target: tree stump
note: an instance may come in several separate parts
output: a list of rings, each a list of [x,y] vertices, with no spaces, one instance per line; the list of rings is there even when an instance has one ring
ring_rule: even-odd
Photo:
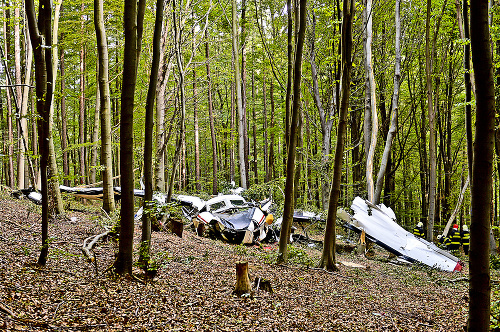
[[[236,283],[235,288],[233,292],[234,295],[240,296],[251,292],[251,286],[249,277],[248,272],[248,262],[240,262],[236,263]]]
[[[169,222],[169,228],[172,232],[174,234],[182,238],[183,228],[184,224],[183,224],[182,220],[176,219],[170,219]]]

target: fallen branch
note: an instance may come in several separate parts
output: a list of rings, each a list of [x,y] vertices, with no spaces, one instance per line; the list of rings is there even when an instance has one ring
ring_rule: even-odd
[[[97,242],[100,239],[106,236],[111,232],[109,230],[105,232],[100,234],[91,236],[85,239],[82,247],[82,251],[89,261],[90,262],[94,262],[95,258],[95,256],[91,254],[90,250],[92,250],[94,246]],[[89,242],[90,243],[86,243],[91,239],[93,240]]]
[[[453,279],[449,279],[445,278],[441,279],[435,281],[436,284],[440,284],[445,282],[452,283],[463,281],[469,282],[469,278],[467,277],[460,277],[458,278]]]
[[[13,312],[8,306],[1,302],[0,303],[0,311],[2,311],[8,314],[13,318],[16,318],[16,316]]]

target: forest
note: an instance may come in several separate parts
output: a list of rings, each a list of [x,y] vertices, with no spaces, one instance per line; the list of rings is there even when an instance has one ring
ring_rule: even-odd
[[[282,217],[281,237],[273,263],[286,267],[296,251],[289,243],[293,211],[299,209],[321,214],[325,221],[318,233],[324,243],[322,255],[312,264],[330,273],[337,273],[336,237],[343,232],[335,217],[339,206],[348,209],[356,196],[393,209],[399,225],[409,231],[422,221],[427,241],[433,242],[454,223],[471,228],[470,257],[462,257],[467,265],[468,299],[466,321],[460,323],[471,331],[489,331],[496,323],[497,290],[490,270],[500,226],[500,134],[495,99],[500,90],[498,3],[493,1],[416,1],[384,0],[342,1],[300,0],[281,2],[267,0],[197,1],[186,0],[92,1],[56,0],[3,0],[1,17],[0,108],[1,153],[0,182],[4,192],[30,188],[42,193],[39,222],[37,267],[50,264],[53,221],[68,215],[70,204],[82,204],[61,193],[60,187],[102,187],[102,203],[84,202],[83,209],[96,209],[101,219],[111,218],[119,229],[114,253],[105,260],[117,274],[133,276],[137,265],[147,271],[153,255],[158,255],[151,223],[155,216],[146,209],[141,224],[133,221],[138,206],[151,207],[154,193],[165,193],[168,201],[176,194],[194,195],[206,199],[240,186],[250,200],[274,199],[274,217]],[[134,189],[144,188],[144,199],[134,199]],[[0,312],[13,313],[0,301]],[[120,199],[116,200],[114,187],[121,187]],[[395,320],[389,329],[399,330]],[[291,324],[285,330],[301,329]],[[32,327],[37,322],[22,321]]]

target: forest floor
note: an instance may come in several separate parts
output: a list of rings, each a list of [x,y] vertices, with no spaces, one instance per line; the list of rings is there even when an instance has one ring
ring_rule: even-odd
[[[159,270],[153,280],[143,284],[129,277],[121,277],[106,271],[112,264],[119,245],[113,240],[99,241],[94,249],[97,264],[90,263],[81,251],[84,240],[90,236],[102,233],[109,219],[100,215],[98,204],[78,205],[84,212],[68,211],[66,216],[51,222],[49,226],[50,246],[46,267],[36,266],[40,245],[40,208],[27,200],[14,200],[4,190],[0,195],[0,330],[17,331],[296,331],[462,331],[468,316],[468,282],[468,267],[459,273],[445,273],[422,267],[394,265],[387,262],[388,253],[378,248],[371,259],[351,253],[337,254],[337,261],[361,264],[364,268],[340,265],[337,273],[312,268],[321,256],[321,250],[293,245],[290,251],[292,259],[287,266],[275,265],[277,245],[253,246],[231,245],[199,236],[185,228],[182,239],[168,232],[154,232],[152,238],[152,259],[159,264]],[[232,295],[235,279],[235,262],[248,261],[251,277],[269,279],[273,292],[260,290],[250,297],[240,298]],[[135,253],[140,239],[140,223],[135,224]],[[142,271],[135,266],[134,273],[142,279]]]

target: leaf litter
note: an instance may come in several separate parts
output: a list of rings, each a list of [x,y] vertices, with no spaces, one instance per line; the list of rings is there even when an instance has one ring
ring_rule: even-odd
[[[95,213],[69,212],[65,218],[58,218],[49,224],[50,248],[46,267],[35,266],[41,243],[40,228],[40,215],[37,207],[26,201],[14,200],[2,194],[0,198],[0,329],[11,331],[237,331],[245,330],[260,331],[460,331],[466,325],[468,312],[468,282],[439,282],[456,278],[456,274],[436,271],[421,267],[393,265],[387,262],[385,251],[377,248],[375,258],[370,259],[350,253],[337,254],[337,260],[349,263],[339,265],[339,272],[329,273],[304,263],[318,262],[322,251],[304,246],[297,249],[306,254],[307,258],[284,265],[274,264],[278,244],[261,246],[237,246],[199,237],[189,230],[185,230],[182,239],[166,231],[152,233],[152,258],[159,266],[157,276],[143,284],[131,278],[118,276],[106,271],[113,263],[119,245],[109,238],[98,242],[94,249],[97,267],[88,261],[81,250],[84,239],[105,231],[102,219],[96,218]],[[249,296],[239,298],[232,295],[235,279],[235,264],[240,261],[248,261],[251,282],[256,278],[268,280],[274,291],[256,290]],[[141,233],[140,223],[136,223],[134,257],[136,262]],[[142,279],[143,271],[134,266],[134,274]],[[468,277],[467,267],[458,275]]]

